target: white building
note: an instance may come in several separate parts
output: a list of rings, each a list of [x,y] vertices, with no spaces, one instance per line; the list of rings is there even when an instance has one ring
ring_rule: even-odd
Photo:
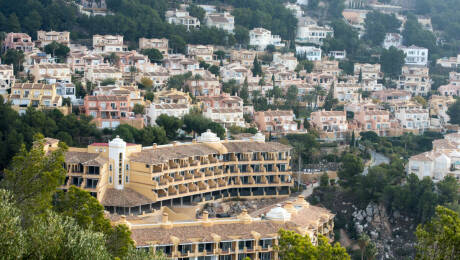
[[[383,48],[388,49],[391,47],[393,47],[398,48],[402,46],[403,38],[401,34],[395,33],[387,33],[382,44],[383,46]]]
[[[402,128],[405,129],[413,130],[417,130],[420,132],[422,132],[426,130],[430,127],[430,122],[429,113],[427,109],[404,109],[395,112],[395,118],[399,121]]]
[[[282,54],[278,52],[274,52],[276,53],[273,53],[273,60],[272,64],[275,66],[276,64],[280,64],[289,71],[294,71],[297,66],[298,62],[296,56],[295,58],[294,53],[290,53]]]
[[[180,10],[175,9],[177,10],[170,10],[166,12],[165,17],[166,21],[171,24],[183,25],[184,26],[189,30],[191,29],[189,28],[199,28],[200,26],[200,22],[198,18],[190,16],[188,11]]]
[[[64,98],[69,98],[74,105],[77,101],[76,95],[76,88],[74,84],[72,83],[58,83],[56,86],[56,93]]]
[[[421,179],[427,177],[431,178],[435,181],[439,181],[443,179],[448,175],[454,176],[458,181],[460,178],[460,137],[459,133],[452,133],[444,136],[445,139],[433,140],[433,150],[416,155],[409,158],[409,161],[406,167],[406,172],[409,174],[416,174]]]
[[[243,109],[239,107],[235,107],[237,108],[207,108],[203,111],[203,115],[207,118],[211,119],[214,122],[221,124],[226,128],[233,126],[245,127],[245,122],[243,114]]]
[[[429,52],[427,48],[420,47],[412,45],[412,46],[407,47],[403,46],[399,48],[406,54],[405,60],[405,64],[408,65],[414,65],[427,66],[428,62],[428,52]]]
[[[13,85],[15,81],[14,71],[13,69],[13,65],[0,65],[0,95],[4,95],[8,93],[7,92]]]
[[[290,3],[286,3],[288,4],[285,4],[285,8],[291,11],[296,18],[299,19],[303,16],[304,13],[300,5]]]
[[[156,125],[156,121],[159,116],[163,114],[170,116],[175,116],[173,117],[181,118],[187,114],[188,114],[190,109],[190,105],[188,103],[178,104],[172,103],[168,104],[164,103],[151,103],[149,107],[146,110],[146,115],[144,116],[146,125]]]
[[[333,58],[337,60],[341,60],[346,58],[346,50],[342,50],[340,51],[329,51],[328,56],[329,57]]]
[[[272,35],[270,31],[266,29],[262,28],[255,28],[249,31],[249,39],[250,37],[249,45],[254,46],[259,50],[265,50],[265,48],[269,45],[273,45],[276,47],[284,47],[285,45],[281,41],[281,37],[278,35]]]
[[[37,31],[37,38],[36,42],[37,46],[41,47],[42,48],[51,43],[54,41],[58,43],[65,44],[63,45],[69,46],[70,42],[70,33],[67,31],[60,32],[52,31],[48,32],[44,31]]]
[[[123,36],[119,35],[93,35],[93,48],[96,52],[105,53],[120,52],[126,50],[123,45]]]
[[[233,33],[234,29],[234,16],[227,12],[223,12],[225,13],[207,13],[205,17],[205,21],[207,26],[210,27],[216,27],[216,28],[224,30],[230,33]]]
[[[46,81],[47,84],[53,84],[58,82],[63,83],[71,83],[71,70],[69,64],[36,64],[31,68],[31,73],[33,76],[35,82],[42,81]]]
[[[322,54],[322,50],[319,48],[312,46],[304,46],[296,45],[296,55],[301,56],[305,56],[306,58],[307,59],[311,61],[320,61],[321,59]]]
[[[426,96],[431,89],[431,79],[429,76],[429,68],[422,66],[403,66],[401,75],[399,78],[399,88],[403,90],[409,91],[412,95],[419,95]]]
[[[316,23],[309,19],[302,19],[298,21],[297,33],[295,41],[299,43],[309,43],[317,45],[322,45],[324,41],[328,36],[333,37],[334,33],[332,28],[329,26],[318,26]]]

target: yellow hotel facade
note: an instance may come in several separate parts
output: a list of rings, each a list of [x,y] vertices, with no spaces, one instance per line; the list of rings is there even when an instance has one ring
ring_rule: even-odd
[[[66,154],[65,166],[67,173],[65,184],[61,188],[65,190],[74,185],[88,191],[99,200],[106,210],[112,213],[125,214],[139,214],[159,209],[163,206],[190,205],[195,203],[235,197],[246,198],[259,198],[289,196],[293,181],[290,167],[291,147],[275,142],[265,142],[265,136],[259,133],[246,140],[220,140],[215,134],[208,130],[191,143],[175,143],[167,145],[155,145],[148,147],[127,143],[118,137],[107,143],[95,143],[85,148],[69,148]]]

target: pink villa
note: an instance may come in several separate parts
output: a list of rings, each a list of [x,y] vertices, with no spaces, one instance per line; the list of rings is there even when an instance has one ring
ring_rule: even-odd
[[[349,127],[348,128],[348,123],[346,117],[346,111],[327,111],[321,110],[323,111],[316,111],[311,113],[311,122],[314,127],[321,131],[321,138],[326,139],[333,139],[331,140],[340,139],[344,139]]]
[[[8,33],[6,36],[5,40],[3,42],[2,50],[5,51],[8,49],[11,49],[20,50],[24,52],[30,52],[34,49],[34,44],[31,38],[28,34],[22,33]]]
[[[84,112],[87,116],[91,116],[95,119],[93,120],[99,128],[115,128],[121,124],[128,124],[134,127],[139,128],[143,128],[144,124],[144,121],[142,117],[135,117],[134,113],[131,112],[129,95],[120,96],[116,95],[102,95],[98,96],[86,96],[84,99]]]
[[[298,127],[297,122],[294,121],[294,113],[290,110],[270,110],[266,111],[259,111],[254,113],[254,120],[257,125],[258,129],[263,132],[269,132],[282,133],[293,132],[298,131]]]
[[[460,85],[459,85],[447,84],[449,85],[444,85],[439,87],[438,90],[439,91],[441,95],[446,96],[460,96]]]
[[[376,132],[380,136],[388,136],[391,128],[390,115],[389,111],[383,110],[362,110],[354,117],[358,123],[359,128],[365,131],[372,131]]]

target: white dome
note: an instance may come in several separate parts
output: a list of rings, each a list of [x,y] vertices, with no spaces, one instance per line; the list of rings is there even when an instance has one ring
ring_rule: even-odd
[[[266,214],[266,218],[272,220],[279,220],[286,221],[290,220],[291,216],[291,214],[285,209],[281,207],[282,206],[278,204],[275,208],[273,208]]]
[[[252,140],[256,141],[257,142],[265,142],[265,134],[264,136],[261,132],[257,132],[252,138]]]
[[[220,140],[220,138],[214,133],[209,129],[207,131],[203,133],[197,138],[197,142],[219,142]]]

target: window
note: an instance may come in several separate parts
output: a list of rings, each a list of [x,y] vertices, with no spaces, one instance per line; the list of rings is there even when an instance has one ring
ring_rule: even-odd
[[[112,184],[112,176],[109,176],[109,183]]]

